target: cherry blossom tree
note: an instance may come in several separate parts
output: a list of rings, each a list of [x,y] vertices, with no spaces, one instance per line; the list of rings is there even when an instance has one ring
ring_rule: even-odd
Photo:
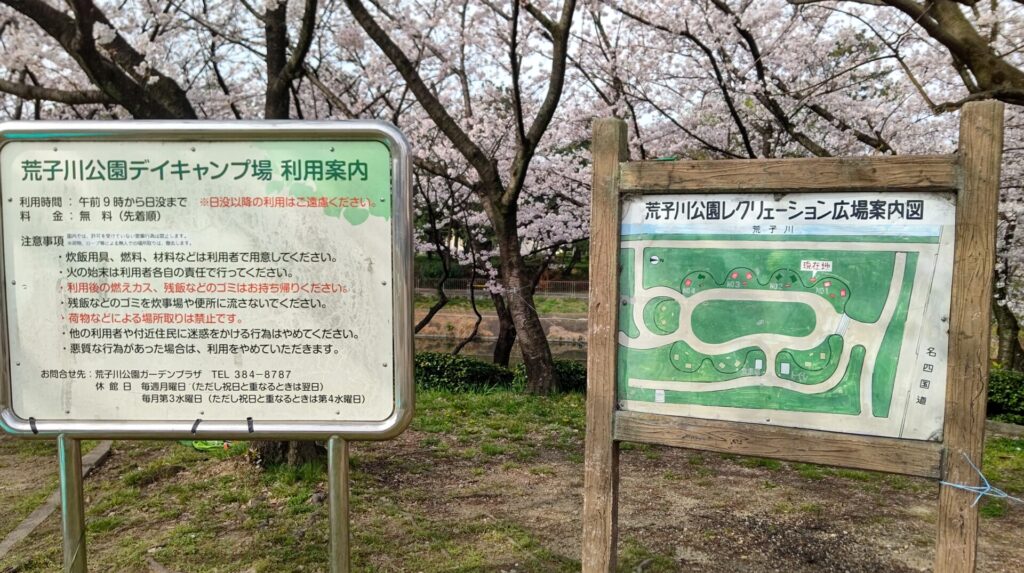
[[[871,6],[885,6],[904,15],[903,22],[912,23],[925,32],[937,46],[947,49],[952,65],[970,94],[963,98],[936,106],[957,108],[967,101],[978,99],[998,99],[1011,104],[1024,105],[1024,67],[1020,58],[1024,20],[1021,11],[1021,1],[1011,0],[982,2],[978,0],[928,0],[921,2],[910,0],[847,0],[847,2]],[[818,0],[790,0],[795,4],[813,4]],[[874,11],[877,16],[883,11]],[[913,75],[908,68],[907,75]]]
[[[1024,302],[1019,225],[1022,165],[1020,86],[1024,8],[1017,0],[984,2],[914,1],[704,0],[683,3],[666,0],[513,1],[453,0],[427,2],[327,0],[210,3],[202,0],[146,0],[128,5],[96,1],[1,0],[0,13],[0,113],[11,118],[380,118],[396,123],[413,142],[420,252],[434,252],[450,263],[472,266],[477,277],[488,282],[503,326],[496,357],[505,361],[518,335],[534,391],[549,391],[553,382],[549,351],[534,310],[533,293],[541,269],[587,237],[589,126],[591,118],[615,114],[629,121],[633,157],[737,158],[950,152],[956,145],[957,108],[968,100],[993,96],[1013,104],[1008,108],[995,315],[1002,335],[1000,360],[1019,364],[1018,321]]]
[[[515,327],[528,375],[528,391],[545,394],[554,388],[555,376],[551,352],[533,302],[535,276],[523,255],[524,244],[519,225],[520,203],[531,175],[531,164],[541,149],[563,94],[575,0],[565,0],[561,6],[514,1],[507,4],[466,2],[420,6],[415,10],[400,10],[400,5],[377,2],[371,11],[359,0],[344,0],[354,18],[398,72],[427,116],[458,154],[458,161],[468,165],[463,184],[473,191],[489,221],[498,257],[502,294]]]
[[[1024,6],[1019,2],[960,3],[952,14],[949,2],[928,2],[913,9],[914,2],[746,2],[707,0],[682,4],[664,1],[607,0],[587,7],[576,30],[582,44],[575,61],[587,86],[611,112],[629,121],[634,157],[735,158],[877,154],[948,153],[956,150],[959,107],[974,99],[995,97],[1008,102],[994,308],[1000,334],[999,361],[1020,368],[1024,359],[1019,342],[1024,252],[1019,232],[1024,168],[1022,113],[1014,79],[1024,63]],[[967,44],[985,54],[961,55]],[[936,29],[946,25],[956,28],[955,36]]]

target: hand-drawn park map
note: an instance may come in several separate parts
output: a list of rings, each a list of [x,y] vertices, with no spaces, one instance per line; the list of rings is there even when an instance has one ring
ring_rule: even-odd
[[[796,193],[792,194],[640,195],[624,200],[621,232],[618,385],[619,407],[625,410],[924,440],[941,440],[944,407],[955,210],[952,193]]]

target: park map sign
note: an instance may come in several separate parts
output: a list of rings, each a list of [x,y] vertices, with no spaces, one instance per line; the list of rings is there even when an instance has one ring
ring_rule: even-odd
[[[782,194],[640,196],[627,199],[622,207],[618,380],[619,408],[626,410],[938,441],[942,430],[956,198],[951,193],[829,194]]]
[[[989,361],[990,315],[1004,110],[999,102],[970,102],[962,108],[958,152],[946,155],[734,160],[628,161],[627,128],[620,119],[599,119],[594,124],[591,217],[587,416],[582,565],[584,573],[609,573],[616,570],[619,490],[619,443],[634,442],[903,474],[940,480],[935,572],[968,573],[976,569],[978,524],[977,493],[963,489],[980,486]]]
[[[3,420],[8,430],[24,433],[68,432],[95,435],[226,435],[323,438],[337,433],[379,437],[407,422],[411,382],[408,290],[409,244],[405,144],[391,127],[372,122],[237,124],[170,122],[7,124],[0,154],[8,379]]]

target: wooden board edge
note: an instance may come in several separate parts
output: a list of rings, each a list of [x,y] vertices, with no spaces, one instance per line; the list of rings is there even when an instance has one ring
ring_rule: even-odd
[[[867,436],[757,424],[703,419],[618,410],[615,415],[614,436],[616,440],[662,445],[731,454],[768,458],[922,477],[936,479],[940,477],[944,447],[938,442]]]
[[[619,191],[623,193],[643,192],[649,194],[690,193],[708,193],[728,191],[764,192],[781,191],[945,191],[957,189],[960,180],[957,155],[929,155],[925,156],[897,156],[740,160],[652,161],[622,163]]]

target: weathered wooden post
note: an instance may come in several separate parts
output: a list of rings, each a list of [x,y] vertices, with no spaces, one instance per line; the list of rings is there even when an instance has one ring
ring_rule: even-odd
[[[594,123],[587,421],[582,562],[585,573],[614,572],[616,562],[619,441],[629,441],[919,476],[940,480],[937,573],[962,573],[975,571],[978,517],[974,494],[945,484],[979,485],[972,463],[981,466],[989,361],[990,311],[1004,104],[974,101],[962,109],[959,153],[951,155],[709,161],[627,162],[625,123],[605,118]],[[759,320],[738,326],[720,322],[751,317]],[[807,309],[779,314],[779,304]],[[723,302],[731,312],[710,312]]]

